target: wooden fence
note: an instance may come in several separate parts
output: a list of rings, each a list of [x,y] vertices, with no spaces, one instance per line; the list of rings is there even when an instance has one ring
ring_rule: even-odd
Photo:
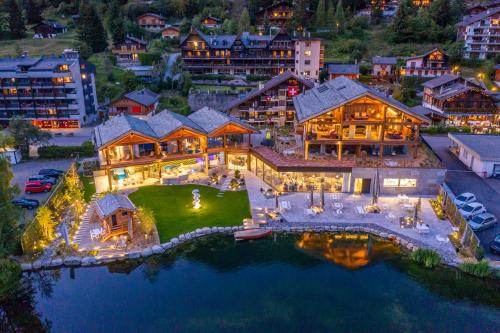
[[[439,194],[442,198],[441,202],[442,208],[444,212],[453,226],[458,228],[459,239],[462,246],[467,250],[473,255],[477,257],[479,254],[478,252],[481,247],[480,241],[476,235],[467,222],[460,213],[458,208],[453,201],[455,197],[453,193],[444,182],[443,185],[439,187]]]

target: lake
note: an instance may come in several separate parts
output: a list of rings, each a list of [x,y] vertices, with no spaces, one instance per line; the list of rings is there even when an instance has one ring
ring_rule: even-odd
[[[90,268],[62,269],[29,274],[26,279],[32,286],[32,314],[40,320],[35,324],[50,328],[54,332],[333,332],[498,332],[500,328],[500,285],[498,281],[477,279],[449,269],[426,270],[412,263],[399,247],[390,242],[367,235],[305,234],[298,235],[278,235],[259,241],[235,243],[232,236],[213,236],[193,241],[161,256],[152,257],[144,262],[120,263]]]

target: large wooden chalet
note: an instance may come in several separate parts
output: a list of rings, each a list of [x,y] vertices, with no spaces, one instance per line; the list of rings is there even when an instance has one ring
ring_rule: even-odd
[[[183,68],[193,74],[217,74],[246,75],[250,74],[259,75],[277,75],[287,71],[293,71],[295,64],[294,40],[286,33],[279,33],[275,35],[252,35],[245,33],[238,35],[207,35],[199,31],[194,31],[180,40],[182,55]]]
[[[161,182],[163,178],[167,179],[173,174],[186,176],[195,170],[208,173],[210,167],[220,165],[239,165],[241,160],[246,160],[251,142],[251,135],[254,131],[253,127],[242,121],[218,111],[206,107],[186,116],[165,110],[146,120],[126,115],[118,116],[94,128],[94,138],[103,175],[107,177],[106,187],[101,190],[108,190],[125,187],[130,184],[136,185],[150,182],[155,183]]]
[[[301,133],[303,138],[304,156],[306,161],[311,151],[332,154],[342,161],[343,155],[391,155],[407,153],[419,143],[419,129],[422,124],[429,122],[427,118],[414,113],[405,105],[357,82],[340,76],[293,98],[297,120],[297,132]]]
[[[433,79],[424,83],[424,94],[422,106],[445,117],[447,124],[458,126],[468,126],[479,131],[487,130],[500,124],[499,111],[496,105],[496,100],[492,94],[484,90],[481,86],[454,75],[445,75],[438,78]]]
[[[286,72],[269,81],[261,87],[254,89],[242,98],[230,104],[225,108],[225,112],[249,123],[257,125],[277,125],[281,126],[294,124],[295,118],[295,111],[292,98],[297,95],[315,86],[312,82],[304,80],[290,72]]]
[[[400,76],[427,77],[435,77],[452,73],[449,62],[449,56],[444,52],[438,49],[433,49],[421,55],[412,56],[405,59],[405,65],[400,70]]]

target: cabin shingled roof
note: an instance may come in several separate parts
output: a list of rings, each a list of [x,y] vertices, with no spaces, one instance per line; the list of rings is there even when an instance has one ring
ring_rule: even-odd
[[[109,193],[103,197],[95,201],[94,207],[97,213],[101,218],[105,218],[117,211],[118,209],[122,209],[131,210],[135,211],[136,209],[135,205],[133,204],[127,196],[121,194]]]

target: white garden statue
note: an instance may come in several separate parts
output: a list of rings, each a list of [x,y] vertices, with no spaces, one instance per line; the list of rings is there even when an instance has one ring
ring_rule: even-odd
[[[198,189],[194,189],[192,192],[193,196],[193,208],[195,209],[197,209],[201,208],[200,193]]]

